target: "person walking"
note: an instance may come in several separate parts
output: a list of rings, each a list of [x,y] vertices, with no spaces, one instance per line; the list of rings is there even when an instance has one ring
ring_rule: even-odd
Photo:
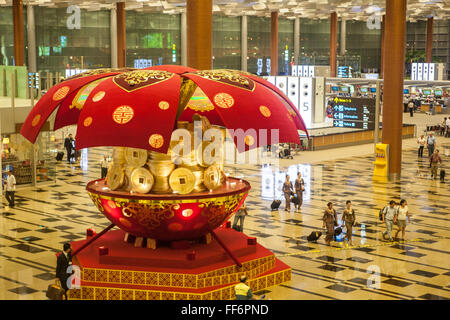
[[[102,161],[101,162],[101,179],[102,179],[106,178],[108,170],[108,162],[107,157],[105,154],[104,157]]]
[[[337,226],[337,217],[335,209],[333,209],[333,202],[328,202],[327,207],[324,212],[323,219],[322,217],[323,223],[323,228],[327,228],[327,233],[325,239],[326,245],[327,243],[328,247],[333,239],[335,230],[334,227]]]
[[[243,232],[244,222],[245,216],[248,215],[248,212],[246,208],[245,201],[242,206],[238,209],[235,215],[232,227],[235,230],[241,232]],[[239,226],[238,224],[239,221]]]
[[[446,120],[445,124],[446,130],[445,137],[450,137],[450,118],[449,116]]]
[[[419,146],[418,151],[418,157],[422,158],[423,156],[423,152],[426,142],[426,138],[425,140],[424,135],[421,135],[419,139],[418,138],[417,142]]]
[[[7,173],[7,178],[3,180],[6,185],[6,188],[5,197],[8,202],[8,206],[13,209],[15,205],[15,202],[16,181],[15,177],[10,170]]]
[[[432,157],[430,156],[434,153],[436,142],[436,140],[432,132],[431,132],[428,137],[427,139],[428,157]]]
[[[393,200],[391,200],[388,206],[385,207],[382,212],[382,221],[385,222],[386,226],[386,231],[382,233],[383,238],[384,240],[387,234],[389,238],[389,241],[393,241],[391,234],[393,227],[394,223],[394,219],[397,213],[396,202]]]
[[[447,117],[445,117],[440,129],[440,134],[441,136],[445,136],[446,135],[447,127]]]
[[[297,210],[300,211],[303,201],[303,193],[305,190],[305,184],[301,173],[298,173],[297,179],[295,181],[295,192],[298,198],[298,201]]]
[[[396,240],[399,237],[397,237],[401,230],[402,234],[402,238],[403,242],[405,239],[406,221],[408,218],[408,223],[411,215],[409,213],[406,200],[402,199],[400,202],[400,206],[398,208],[396,216],[394,219],[394,223],[397,223],[398,227],[398,229],[395,235]]]
[[[73,147],[74,143],[73,144],[74,138],[73,140],[72,134],[68,134],[70,135],[66,138],[65,139],[64,146],[66,150],[67,154],[67,159],[68,163],[71,163],[71,160],[73,156],[74,151],[75,151]]]
[[[442,164],[442,159],[439,154],[439,150],[437,149],[436,149],[429,159],[430,163],[431,173],[431,179],[433,179],[433,175],[435,180],[437,177],[437,173],[438,165],[441,164]]]
[[[414,105],[413,100],[410,100],[408,104],[409,111],[410,113],[410,117],[413,117],[414,113]]]
[[[72,265],[72,255],[71,257],[72,250],[71,245],[68,243],[64,243],[63,247],[63,251],[61,252],[57,258],[56,273],[56,278],[60,280],[61,288],[65,290],[67,297],[67,292],[69,289],[67,282],[71,274],[68,271],[69,266]]]
[[[290,198],[292,193],[293,195],[293,186],[291,181],[290,180],[290,176],[288,175],[286,175],[286,179],[284,183],[283,184],[282,190],[286,201],[286,204],[285,211],[290,211]]]
[[[349,199],[346,203],[346,208],[343,213],[342,219],[344,223],[342,225],[343,228],[345,222],[346,231],[346,235],[345,238],[350,245],[353,246],[352,239],[352,229],[356,224],[356,220],[355,211],[352,207],[352,203]]]

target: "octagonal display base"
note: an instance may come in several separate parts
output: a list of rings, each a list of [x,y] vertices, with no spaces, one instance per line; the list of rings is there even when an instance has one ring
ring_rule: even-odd
[[[80,300],[226,300],[235,299],[234,292],[234,286],[239,282],[239,276],[245,274],[253,292],[257,292],[272,286],[291,280],[291,268],[276,258],[272,252],[258,244],[254,238],[250,238],[245,235],[230,228],[217,228],[216,234],[242,263],[242,267],[238,267],[214,239],[210,244],[192,244],[189,249],[173,249],[169,247],[163,247],[152,250],[136,247],[128,243],[123,242],[124,232],[120,230],[111,231],[78,254],[73,263],[81,268],[80,288],[69,290],[69,299]],[[72,246],[75,251],[87,240],[72,242]]]

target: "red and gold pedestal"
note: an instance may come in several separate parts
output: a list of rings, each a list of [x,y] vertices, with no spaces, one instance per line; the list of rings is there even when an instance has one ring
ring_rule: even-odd
[[[228,227],[220,227],[214,231],[243,265],[239,268],[214,239],[208,244],[196,243],[185,249],[174,249],[170,247],[159,247],[155,250],[136,246],[123,241],[125,232],[121,230],[111,231],[78,254],[74,262],[81,270],[80,289],[69,290],[69,299],[78,300],[229,300],[235,298],[234,287],[239,281],[239,277],[245,273],[252,291],[256,292],[291,280],[291,268],[276,258],[272,252],[258,244],[255,238],[249,237]],[[87,240],[72,242],[74,251],[84,244]]]

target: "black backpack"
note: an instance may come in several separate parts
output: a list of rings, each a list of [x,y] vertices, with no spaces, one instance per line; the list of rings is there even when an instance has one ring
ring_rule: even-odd
[[[385,207],[381,209],[380,208],[379,216],[379,220],[382,221],[383,221],[383,211],[387,208]]]

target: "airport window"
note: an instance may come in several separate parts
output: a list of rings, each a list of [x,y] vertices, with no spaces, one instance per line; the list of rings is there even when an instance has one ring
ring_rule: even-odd
[[[214,69],[226,68],[229,69],[241,69],[241,17],[229,17],[221,15],[213,15],[213,65]]]

